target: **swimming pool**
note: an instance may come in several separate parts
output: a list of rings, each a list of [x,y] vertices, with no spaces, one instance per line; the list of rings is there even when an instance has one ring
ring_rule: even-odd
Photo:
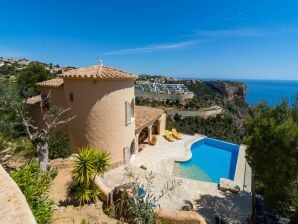
[[[239,150],[239,145],[233,144],[215,139],[206,137],[190,145],[191,149],[192,155],[191,159],[185,162],[175,162],[174,171],[176,176],[203,181],[219,183],[219,178],[225,178],[229,179],[234,180],[235,173]]]

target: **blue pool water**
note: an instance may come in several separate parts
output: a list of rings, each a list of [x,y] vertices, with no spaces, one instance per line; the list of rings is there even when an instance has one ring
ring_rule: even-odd
[[[177,176],[198,180],[219,183],[219,178],[227,178],[233,180],[235,175],[235,171],[237,162],[239,149],[239,145],[233,144],[215,139],[209,138],[206,137],[192,144],[191,148],[192,154],[192,158],[185,162],[175,162],[175,172]]]

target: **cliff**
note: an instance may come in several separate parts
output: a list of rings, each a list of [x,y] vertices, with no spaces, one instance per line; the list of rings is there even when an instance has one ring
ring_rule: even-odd
[[[216,91],[223,95],[224,96],[229,100],[227,101],[233,101],[238,99],[242,99],[245,100],[247,87],[244,83],[239,82],[221,81],[206,81],[206,84],[210,86]]]

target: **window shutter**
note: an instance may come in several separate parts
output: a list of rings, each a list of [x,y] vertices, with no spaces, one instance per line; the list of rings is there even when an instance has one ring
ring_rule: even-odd
[[[130,103],[126,101],[125,103],[126,111],[126,123],[127,125],[130,121],[131,123],[131,108]]]

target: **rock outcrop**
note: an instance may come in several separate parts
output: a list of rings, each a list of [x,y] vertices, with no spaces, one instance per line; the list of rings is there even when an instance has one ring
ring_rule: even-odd
[[[9,175],[3,168],[0,164],[0,223],[11,224],[37,224],[24,196],[21,191],[17,185]]]
[[[247,86],[243,83],[239,82],[221,81],[207,81],[206,84],[210,86],[218,92],[226,97],[227,97],[228,101],[231,101],[239,99],[244,99],[245,101]]]

